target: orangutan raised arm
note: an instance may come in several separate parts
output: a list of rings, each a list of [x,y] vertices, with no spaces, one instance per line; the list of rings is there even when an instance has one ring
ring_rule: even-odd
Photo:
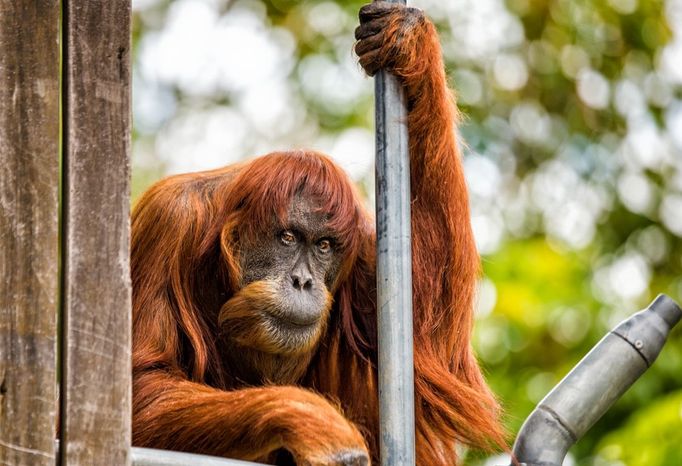
[[[378,459],[378,422],[376,376],[375,242],[373,220],[364,210],[347,175],[327,157],[309,150],[275,153],[224,169],[171,177],[156,184],[140,200],[133,213],[132,240],[133,315],[133,440],[136,445],[212,454],[279,464],[320,465],[366,465]],[[369,75],[382,68],[396,74],[404,85],[408,103],[413,210],[413,272],[417,441],[417,463],[426,466],[455,465],[455,441],[482,447],[502,444],[496,405],[483,380],[470,348],[473,289],[479,267],[470,227],[467,196],[454,131],[456,112],[446,83],[436,30],[419,10],[377,2],[362,8],[356,52]]]
[[[384,2],[374,2],[360,9],[360,25],[356,30],[356,52],[365,71],[371,76],[382,68],[397,76],[403,85],[407,101],[411,180],[412,216],[412,249],[416,417],[417,429],[417,463],[421,465],[456,465],[455,441],[479,448],[504,447],[505,437],[499,422],[498,406],[484,381],[470,345],[472,325],[474,289],[479,272],[479,260],[471,230],[467,191],[455,133],[458,116],[452,92],[448,89],[437,31],[420,10]],[[368,391],[344,385],[344,370],[364,371],[362,357],[343,368],[333,362],[334,355],[320,353],[321,362],[313,376],[314,383],[340,399],[354,421],[364,423],[368,416],[361,406],[377,407],[376,390]],[[374,280],[374,237],[362,251],[372,257],[359,257],[358,264],[368,264],[356,276],[353,296],[346,301],[359,304],[352,312],[354,324],[338,338],[348,341],[346,346],[373,354],[375,335],[374,309],[367,311],[368,290],[361,283]],[[369,437],[371,448],[376,450],[377,416],[372,419],[374,436]]]

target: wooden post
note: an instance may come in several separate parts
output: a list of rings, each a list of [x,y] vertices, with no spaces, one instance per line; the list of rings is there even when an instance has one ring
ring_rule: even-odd
[[[131,11],[130,0],[63,0],[64,57],[63,61],[64,99],[63,124],[63,217],[64,221],[63,264],[63,339],[61,398],[61,464],[75,465],[106,464],[125,466],[130,463],[131,420],[131,361],[130,348],[131,316],[131,293],[129,263],[129,192]]]
[[[0,0],[0,464],[21,465],[54,465],[54,448],[56,401],[56,324],[58,293],[57,269],[58,265],[59,79],[59,29],[60,3],[55,0],[32,1]]]

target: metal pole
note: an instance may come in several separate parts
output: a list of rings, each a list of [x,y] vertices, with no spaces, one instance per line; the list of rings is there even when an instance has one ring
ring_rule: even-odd
[[[409,466],[415,464],[414,388],[411,253],[410,202],[410,178],[407,121],[407,112],[401,85],[395,77],[381,70],[375,77],[376,129],[376,200],[378,345],[380,428],[380,448],[381,464],[385,466]],[[405,3],[405,0],[391,0],[395,3]]]
[[[513,455],[524,466],[561,466],[567,452],[629,387],[651,366],[665,343],[669,333],[682,317],[682,309],[671,299],[665,295],[659,295],[649,307],[625,320],[605,336],[537,406],[522,426],[513,448]]]
[[[232,459],[180,452],[136,447],[131,447],[132,462],[133,466],[183,466],[190,465],[213,466],[265,466],[260,463],[256,463]]]

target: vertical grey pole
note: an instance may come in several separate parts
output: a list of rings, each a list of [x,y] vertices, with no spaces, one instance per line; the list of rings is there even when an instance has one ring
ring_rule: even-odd
[[[409,466],[415,464],[414,387],[411,258],[410,198],[410,179],[407,123],[407,112],[401,85],[395,77],[383,71],[377,74],[375,80],[376,120],[376,195],[377,247],[378,352],[380,415],[380,446],[381,464],[385,466]],[[405,0],[391,0],[395,3],[405,3]]]

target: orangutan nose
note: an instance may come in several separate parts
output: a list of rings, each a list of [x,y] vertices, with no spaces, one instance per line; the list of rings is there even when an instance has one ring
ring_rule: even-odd
[[[308,273],[300,273],[295,271],[291,273],[292,284],[295,289],[300,290],[304,290],[309,291],[312,287],[312,276]]]
[[[307,259],[305,255],[301,255],[295,263],[293,268],[290,273],[293,288],[300,291],[310,291],[312,288],[313,277]]]

